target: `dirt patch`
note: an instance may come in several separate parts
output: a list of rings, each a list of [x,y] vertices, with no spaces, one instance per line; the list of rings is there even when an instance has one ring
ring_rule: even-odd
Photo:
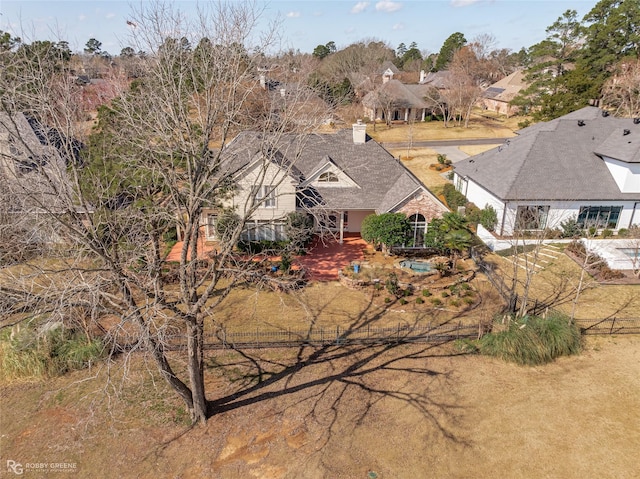
[[[3,385],[0,400],[2,411],[2,458],[23,462],[77,462],[77,477],[284,478],[365,478],[370,470],[382,478],[414,477],[493,478],[561,477],[566,479],[592,477],[633,478],[637,470],[637,452],[640,448],[640,337],[591,338],[584,353],[542,367],[525,368],[478,356],[459,356],[453,347],[406,346],[326,351],[322,361],[306,361],[294,352],[244,352],[275,375],[264,375],[262,386],[248,377],[257,371],[250,361],[232,353],[221,353],[215,358],[226,367],[210,370],[207,376],[219,412],[203,427],[189,428],[172,421],[170,410],[180,406],[170,394],[165,400],[162,383],[149,384],[132,396],[130,392],[114,400],[113,414],[87,400],[90,390],[101,390],[105,383],[78,374],[41,383]],[[146,406],[134,400],[147,397]],[[132,367],[144,366],[136,360]],[[163,414],[157,404],[168,409]]]

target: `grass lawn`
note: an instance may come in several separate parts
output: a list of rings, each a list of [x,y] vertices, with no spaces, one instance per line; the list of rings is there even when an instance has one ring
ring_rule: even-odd
[[[603,284],[596,282],[590,275],[585,275],[585,288],[580,295],[576,312],[576,318],[583,319],[602,319],[610,317],[627,318],[640,318],[640,284],[625,285]],[[575,293],[579,280],[581,268],[565,254],[560,254],[558,258],[554,260],[547,266],[533,275],[530,297],[537,298],[541,301],[553,301],[555,308],[568,314],[572,311]],[[513,265],[508,259],[496,254],[492,254],[485,259],[497,266],[504,279],[505,283],[509,284],[513,275]],[[518,281],[525,281],[525,270],[518,268]],[[564,248],[561,243],[557,247]]]
[[[441,286],[447,278],[435,281],[430,287],[434,297],[422,297],[422,289],[405,298],[405,304],[391,295],[384,288],[379,291],[349,289],[336,282],[313,282],[301,290],[289,293],[279,293],[250,286],[237,288],[213,312],[211,318],[229,330],[246,332],[292,330],[305,331],[311,327],[333,330],[338,326],[343,329],[356,329],[369,327],[381,327],[438,325],[452,321],[477,324],[479,320],[486,321],[499,310],[499,298],[486,281],[479,279],[472,281],[476,303],[468,308],[462,300],[440,296]],[[437,297],[443,304],[435,306],[431,301]],[[423,302],[419,305],[418,298]],[[457,305],[450,302],[457,301]]]
[[[378,142],[386,143],[417,141],[495,138],[511,137],[515,136],[514,130],[517,129],[517,121],[511,119],[504,121],[474,114],[468,128],[461,126],[452,126],[445,128],[443,122],[435,121],[417,122],[413,124],[394,124],[389,127],[382,123],[376,124],[375,131],[372,124],[367,124],[367,133]]]
[[[0,384],[0,448],[4,458],[25,464],[73,464],[71,475],[28,471],[24,477],[72,476],[82,478],[269,478],[367,478],[374,471],[379,478],[434,477],[526,479],[540,477],[571,479],[637,477],[640,421],[640,337],[588,338],[584,353],[538,367],[523,367],[486,357],[463,355],[452,345],[401,345],[295,350],[221,351],[207,356],[206,380],[214,414],[203,427],[190,427],[182,404],[140,354],[113,360],[108,370],[102,365],[47,380]]]

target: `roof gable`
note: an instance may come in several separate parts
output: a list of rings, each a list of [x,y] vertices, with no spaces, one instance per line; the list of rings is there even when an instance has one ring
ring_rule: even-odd
[[[370,138],[363,144],[354,144],[352,131],[348,129],[332,133],[300,135],[284,135],[275,140],[270,140],[291,167],[295,167],[298,172],[298,191],[312,189],[315,203],[330,209],[367,210],[386,211],[400,201],[419,189],[427,190],[404,166],[379,144]],[[226,159],[225,169],[232,169],[231,164],[241,175],[252,158],[266,140],[264,133],[244,132],[232,142],[223,154]],[[322,173],[334,173],[340,181],[340,188],[330,181],[324,182],[318,181]]]
[[[302,182],[300,186],[305,187],[311,185],[317,188],[327,187],[332,188],[361,188],[356,181],[355,181],[337,165],[333,161],[328,155],[324,159],[324,163],[315,172],[311,174],[309,178]]]

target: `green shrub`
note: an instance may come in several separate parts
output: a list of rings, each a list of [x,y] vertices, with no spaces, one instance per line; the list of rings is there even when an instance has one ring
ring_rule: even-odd
[[[372,214],[363,219],[361,229],[361,235],[364,240],[376,246],[381,245],[389,247],[406,243],[412,230],[407,216],[402,213],[384,213],[379,215]]]
[[[400,304],[403,305],[407,304],[407,300],[405,298],[401,298],[399,301]]]
[[[618,231],[618,236],[621,237],[627,237],[629,234],[629,230],[625,228],[620,228]]]
[[[442,305],[442,301],[438,298],[432,298],[431,301],[434,306],[438,306]]]
[[[423,304],[424,302],[424,301],[421,297],[417,297],[416,300],[416,304]]]
[[[603,238],[608,238],[614,235],[612,230],[607,228],[602,231],[602,234]]]
[[[404,297],[408,297],[409,296],[412,294],[410,289],[406,288],[408,289],[404,289],[402,293]]]
[[[104,345],[101,341],[96,339],[88,341],[84,335],[77,334],[72,330],[59,326],[44,332],[39,332],[30,327],[23,328],[17,334],[9,335],[9,330],[0,340],[0,360],[2,376],[8,378],[49,377],[59,375],[71,370],[81,369],[89,366],[103,357],[105,352]]]
[[[423,291],[422,289],[422,296],[427,297],[431,296],[432,294],[428,289],[424,289]]]
[[[523,365],[538,365],[548,363],[561,356],[576,354],[580,352],[582,344],[581,332],[574,322],[564,315],[553,315],[546,318],[533,316],[511,321],[507,330],[502,332],[486,334],[479,341],[479,349],[482,354],[496,357]]]
[[[562,236],[564,238],[578,238],[584,235],[584,231],[577,222],[576,218],[572,218],[564,222],[561,222]]]
[[[389,297],[385,297],[384,302],[387,303],[391,303],[392,299]]]
[[[463,194],[456,190],[453,184],[448,183],[443,186],[443,195],[447,204],[451,210],[455,212],[459,206],[465,206],[467,202],[467,198]]]
[[[393,295],[397,295],[400,290],[398,282],[397,275],[394,273],[390,273],[387,278],[385,282],[385,285],[388,292]]]
[[[446,298],[450,296],[450,294],[447,290],[441,292],[441,296],[444,298]]]
[[[473,297],[465,297],[464,299],[464,303],[468,305],[470,305],[474,304],[475,300],[474,301]]]
[[[456,307],[460,306],[461,303],[460,302],[458,299],[453,299],[450,301],[450,305]]]

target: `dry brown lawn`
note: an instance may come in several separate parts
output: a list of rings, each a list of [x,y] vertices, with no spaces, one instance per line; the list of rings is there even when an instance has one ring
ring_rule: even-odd
[[[458,147],[460,150],[470,156],[473,156],[484,152],[496,147],[500,146],[500,144],[496,144],[492,145],[462,145]]]
[[[376,123],[375,130],[372,124],[367,125],[367,133],[378,142],[387,143],[417,141],[495,138],[511,137],[515,136],[514,129],[514,121],[506,122],[495,119],[477,115],[473,115],[468,128],[461,126],[452,126],[445,128],[442,121],[418,122],[411,124],[394,124],[389,127],[384,124]]]
[[[245,351],[243,355],[222,351],[210,357],[207,379],[217,412],[204,427],[188,428],[181,405],[157,377],[153,383],[138,355],[129,362],[129,380],[116,396],[121,359],[111,365],[112,383],[105,388],[105,371],[85,371],[41,382],[5,384],[0,386],[0,447],[4,467],[6,459],[23,463],[73,463],[77,470],[67,476],[87,478],[163,478],[202,479],[366,478],[373,471],[381,478],[561,478],[566,479],[637,478],[637,454],[640,443],[640,337],[589,338],[584,353],[535,368],[521,367],[484,357],[459,355],[453,346],[430,347],[422,345],[312,351]],[[53,477],[30,471],[25,477]]]
[[[583,319],[601,319],[613,317],[622,318],[640,318],[640,284],[620,285],[599,283],[590,276],[585,274],[583,290],[579,297],[575,317]],[[578,287],[581,267],[565,254],[560,254],[558,258],[533,276],[530,296],[546,302],[552,301],[555,308],[568,314],[572,311],[576,288]],[[505,258],[492,254],[486,259],[497,266],[505,281],[508,285],[513,275],[513,265]],[[525,270],[518,268],[518,281],[525,281]]]
[[[451,321],[476,324],[479,320],[486,321],[498,311],[500,306],[498,296],[483,277],[479,276],[470,283],[475,291],[473,298],[475,303],[467,307],[459,298],[457,306],[451,302],[457,299],[452,297],[442,298],[441,293],[445,285],[451,285],[454,279],[450,277],[440,278],[432,277],[424,288],[431,290],[433,297],[422,297],[422,288],[405,298],[407,302],[403,304],[383,287],[379,292],[372,289],[360,290],[349,289],[336,282],[313,282],[300,291],[292,293],[281,293],[249,286],[234,289],[221,305],[215,309],[212,319],[229,330],[242,332],[291,330],[304,331],[311,327],[333,329],[338,326],[344,329],[355,329],[367,327],[421,326],[443,324]],[[383,282],[394,269],[380,270],[380,278]],[[470,259],[459,263],[470,268],[475,267]],[[443,303],[436,306],[430,301],[436,297]],[[415,301],[419,298],[424,301],[421,305]]]

